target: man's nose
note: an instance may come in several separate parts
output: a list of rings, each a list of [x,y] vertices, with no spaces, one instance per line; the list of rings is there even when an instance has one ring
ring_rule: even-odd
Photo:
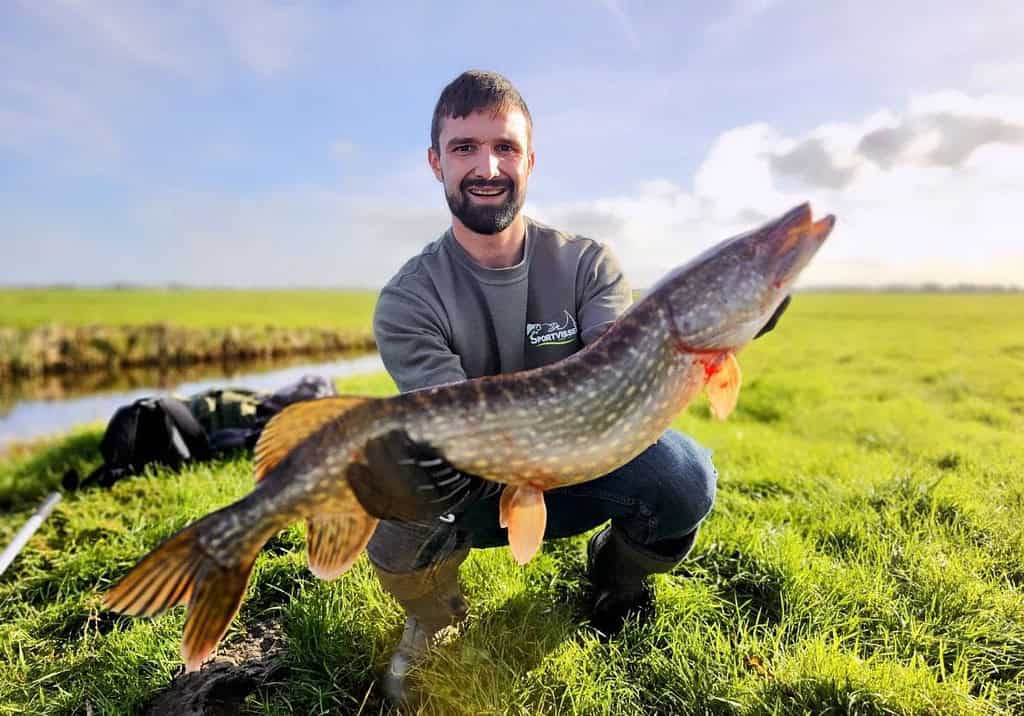
[[[476,173],[482,178],[487,179],[492,179],[500,176],[499,167],[499,157],[489,149],[479,152],[479,160],[475,169]]]

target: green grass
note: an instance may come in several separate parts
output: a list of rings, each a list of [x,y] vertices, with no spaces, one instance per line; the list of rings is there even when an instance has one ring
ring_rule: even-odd
[[[582,625],[584,536],[550,543],[525,569],[517,567],[505,550],[475,551],[461,572],[473,612],[462,634],[443,646],[418,673],[419,712],[427,714],[609,714],[688,713],[741,714],[1013,714],[1024,710],[1024,296],[800,295],[775,332],[740,354],[745,382],[737,411],[726,422],[714,422],[701,399],[675,423],[713,450],[720,477],[718,500],[690,559],[656,581],[656,619],[603,645]],[[118,617],[99,610],[100,595],[164,536],[251,489],[251,462],[243,457],[170,475],[158,472],[65,500],[0,582],[0,713],[131,713],[165,688],[178,666],[183,609],[152,620]],[[251,714],[383,712],[373,684],[399,636],[401,612],[378,586],[364,558],[338,582],[318,582],[305,568],[300,527],[277,536],[258,561],[246,601],[226,640],[228,647],[268,620],[284,626],[288,672],[247,697],[243,710]],[[29,505],[69,465],[94,465],[97,430],[16,452],[0,465],[0,485],[26,497],[18,511],[0,518],[0,541],[6,542],[30,511]],[[385,376],[358,379],[357,390],[386,394],[394,389]]]
[[[225,326],[286,326],[290,328],[315,328],[366,331],[378,292],[369,290],[325,290],[129,289],[46,289],[0,289],[0,326],[29,328],[48,323],[61,323],[69,325],[101,324],[132,325],[166,322],[190,328],[219,328]]]

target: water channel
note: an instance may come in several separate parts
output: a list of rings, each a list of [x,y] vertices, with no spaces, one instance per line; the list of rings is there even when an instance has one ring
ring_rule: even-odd
[[[211,388],[240,387],[272,391],[298,380],[305,374],[321,375],[330,379],[385,370],[377,353],[362,353],[317,360],[308,357],[286,360],[165,369],[131,369],[112,374],[103,373],[68,376],[51,376],[8,385],[0,384],[0,452],[9,444],[63,433],[79,425],[108,420],[117,408],[145,396],[176,394],[186,396]]]

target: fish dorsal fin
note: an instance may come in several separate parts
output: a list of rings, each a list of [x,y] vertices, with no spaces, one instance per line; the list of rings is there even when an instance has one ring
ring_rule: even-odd
[[[718,419],[723,420],[732,412],[736,405],[739,393],[742,378],[739,364],[734,354],[729,352],[710,370],[705,385],[705,391],[709,401],[712,414]]]
[[[517,563],[523,565],[530,561],[542,543],[546,525],[546,508],[543,491],[530,485],[506,486],[502,493],[499,504],[500,525],[508,529],[509,547]]]
[[[255,478],[257,482],[261,481],[289,452],[324,425],[336,419],[349,410],[371,398],[359,396],[337,396],[295,403],[287,407],[271,419],[262,432],[255,448]]]
[[[314,575],[321,579],[328,580],[335,579],[348,570],[365,547],[373,533],[378,521],[356,505],[348,513],[329,513],[307,518],[307,549],[310,568]]]

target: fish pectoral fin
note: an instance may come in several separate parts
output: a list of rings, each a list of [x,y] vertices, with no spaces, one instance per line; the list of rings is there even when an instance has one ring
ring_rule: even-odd
[[[543,540],[546,524],[546,508],[543,491],[530,485],[506,486],[500,499],[500,524],[508,529],[509,548],[518,564],[525,565],[536,554]]]
[[[718,419],[723,420],[734,410],[738,399],[742,378],[739,364],[734,353],[726,354],[706,380],[705,389],[709,402],[712,414]]]
[[[199,540],[203,522],[199,521],[181,530],[141,560],[104,598],[103,607],[116,612],[135,615],[154,616],[180,603],[188,602],[188,609],[181,650],[188,671],[196,671],[223,636],[240,605],[255,559],[255,554],[231,567],[224,567],[203,552]]]
[[[299,402],[288,406],[272,418],[262,431],[255,448],[255,479],[258,483],[294,448],[327,423],[338,418],[352,408],[373,399],[359,396],[338,396]]]
[[[312,573],[320,579],[331,580],[340,576],[352,566],[372,536],[378,520],[357,507],[350,513],[330,513],[307,518],[307,547],[309,566]]]

